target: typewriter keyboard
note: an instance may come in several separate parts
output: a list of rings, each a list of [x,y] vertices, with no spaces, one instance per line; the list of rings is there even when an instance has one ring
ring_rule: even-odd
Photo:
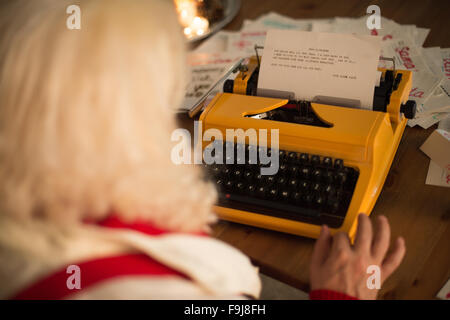
[[[236,144],[233,164],[217,164],[205,165],[219,192],[219,206],[315,224],[319,225],[324,224],[335,228],[340,227],[344,219],[354,191],[359,174],[354,168],[346,166],[343,160],[304,153],[291,152],[283,150],[276,150],[279,154],[279,171],[273,175],[261,175],[260,168],[270,166],[261,164],[252,164],[248,158],[251,148],[257,148],[253,146]],[[245,149],[245,164],[237,164],[239,155],[237,149]],[[264,149],[265,154],[271,154],[272,149]],[[225,156],[223,163],[227,160]]]

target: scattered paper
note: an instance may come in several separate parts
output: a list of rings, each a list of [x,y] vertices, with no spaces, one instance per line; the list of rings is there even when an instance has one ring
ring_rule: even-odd
[[[427,140],[421,148],[425,152],[431,157],[429,168],[426,180],[426,184],[440,186],[450,187],[450,164],[448,164],[448,154],[449,150],[447,146],[450,139],[450,115],[446,114],[446,117],[439,122],[438,128]],[[433,145],[426,147],[427,143],[434,134],[437,139],[433,144],[440,143],[440,145],[434,146]],[[447,154],[447,158],[445,158],[444,154]],[[438,151],[442,148],[442,152]],[[437,162],[433,161],[434,158]]]
[[[238,58],[232,55],[212,54],[204,54],[199,53],[195,54],[188,55],[188,73],[187,86],[184,100],[180,109],[181,110],[188,110],[196,103],[199,98],[203,96],[216,81],[220,78],[222,74],[236,62]],[[211,97],[222,90],[221,85],[218,85],[211,93]]]
[[[416,118],[408,121],[409,126],[419,126],[426,129],[443,119],[450,114],[450,84],[450,49],[434,47],[430,48],[423,48],[423,45],[430,30],[413,25],[402,25],[381,16],[381,29],[368,29],[366,24],[367,16],[352,18],[341,17],[321,19],[293,19],[270,11],[254,20],[244,20],[242,30],[233,32],[229,31],[221,31],[201,43],[191,54],[209,54],[217,57],[224,56],[223,60],[233,57],[235,59],[248,57],[255,54],[254,45],[264,46],[267,30],[276,29],[310,31],[370,35],[382,37],[380,56],[395,57],[397,69],[413,70],[413,89],[409,98],[417,102],[417,109]],[[194,90],[208,86],[203,81],[192,83],[188,96],[193,96],[193,89],[198,96],[201,90]],[[392,67],[389,62],[381,61],[379,66]],[[197,80],[191,74],[189,80]],[[264,50],[259,50],[259,54],[263,54]],[[213,72],[209,75],[213,77]]]
[[[445,300],[450,300],[450,278],[446,283],[441,289],[437,295],[436,297]]]
[[[439,186],[450,187],[450,169],[448,168],[443,168],[431,160],[430,161],[428,173],[426,179],[426,184],[431,185]]]
[[[294,93],[291,98],[312,101],[317,101],[322,97],[352,101],[348,106],[372,109],[374,90],[377,73],[377,65],[379,60],[380,38],[371,36],[347,34],[338,34],[284,30],[269,30],[267,36],[265,46],[265,54],[262,60],[258,83],[258,95],[270,95],[265,92],[273,92],[276,96],[276,91]]]
[[[448,132],[450,132],[450,115],[447,115],[447,117],[441,120],[438,125],[438,129],[444,130]]]

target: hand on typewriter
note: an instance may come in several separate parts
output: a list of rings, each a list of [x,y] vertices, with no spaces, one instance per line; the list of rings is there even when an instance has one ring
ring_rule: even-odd
[[[387,218],[383,216],[378,217],[377,227],[373,233],[371,221],[366,214],[359,214],[358,227],[354,245],[351,245],[347,234],[341,232],[331,236],[327,225],[322,228],[320,236],[315,245],[310,270],[311,290],[330,290],[343,293],[361,299],[376,299],[379,289],[369,289],[368,280],[372,272],[367,273],[367,268],[372,265],[378,266],[381,272],[380,279],[380,285],[395,271],[400,264],[405,254],[405,244],[403,238],[397,238],[394,247],[388,254],[390,239],[390,227]]]

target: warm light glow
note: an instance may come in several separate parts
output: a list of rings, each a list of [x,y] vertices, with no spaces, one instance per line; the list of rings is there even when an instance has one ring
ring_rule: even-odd
[[[197,15],[197,9],[196,2],[202,2],[202,0],[175,0],[176,7],[179,15],[179,20],[181,24],[184,28],[184,34],[189,38],[190,38],[196,35],[200,36],[206,33],[209,28],[209,21],[205,18]]]

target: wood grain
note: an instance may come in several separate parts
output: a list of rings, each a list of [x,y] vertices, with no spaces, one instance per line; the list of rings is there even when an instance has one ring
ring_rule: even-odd
[[[426,130],[419,128],[407,128],[403,137],[384,187],[371,216],[384,215],[388,217],[392,227],[393,239],[400,235],[406,239],[407,253],[401,266],[385,284],[380,294],[381,299],[432,299],[450,276],[450,189],[425,185],[429,159],[418,149],[436,127]],[[243,0],[240,12],[227,28],[229,30],[239,30],[244,19],[254,19],[263,14],[273,11],[294,18],[321,18],[338,16],[357,17],[364,15],[369,4],[376,4],[380,6],[382,15],[402,24],[411,24],[432,29],[425,43],[426,47],[435,46],[450,47],[449,26],[450,1],[398,1],[394,0],[378,1],[338,1],[332,0],[312,1],[290,0],[265,1],[257,0]],[[303,290],[308,290],[310,258],[314,241],[309,239],[222,221],[213,227],[213,235],[246,253],[263,273]],[[190,126],[184,117],[183,126]]]

